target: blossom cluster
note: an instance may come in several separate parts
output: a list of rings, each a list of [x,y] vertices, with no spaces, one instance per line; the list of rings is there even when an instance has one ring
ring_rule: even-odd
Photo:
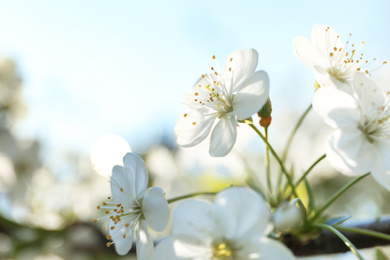
[[[303,204],[295,189],[301,180],[294,184],[293,177],[259,129],[254,126],[252,116],[257,113],[260,119],[266,117],[265,131],[271,122],[268,74],[263,70],[256,71],[259,56],[255,49],[233,51],[228,57],[221,72],[218,63],[208,73],[202,74],[192,89],[187,93],[185,101],[190,111],[184,114],[175,127],[178,144],[185,147],[194,146],[204,141],[211,132],[209,152],[212,157],[225,156],[231,151],[236,141],[238,123],[249,124],[266,143],[267,153],[271,152],[279,163],[289,189],[282,190],[279,194],[273,194],[271,187],[265,193],[258,187],[230,187],[216,193],[212,200],[188,198],[197,194],[167,200],[161,187],[148,187],[149,179],[145,163],[138,155],[127,153],[124,158],[124,166],[114,167],[111,179],[112,198],[97,207],[105,214],[96,220],[108,219],[108,246],[114,244],[117,254],[127,255],[135,239],[138,259],[211,259],[295,259],[294,253],[282,242],[285,234],[299,236],[300,232],[307,238],[312,233],[317,232],[319,227],[326,227],[325,222],[319,218],[328,205],[315,209]],[[370,77],[370,65],[350,42],[343,43],[339,35],[327,25],[315,25],[312,32],[313,42],[301,36],[295,38],[293,43],[296,56],[315,72],[316,87],[312,105],[317,114],[334,130],[330,135],[325,146],[327,160],[338,172],[351,176],[361,176],[369,171],[378,182],[390,191],[390,161],[386,160],[390,154],[390,97]],[[158,242],[155,249],[147,227],[159,232],[166,229],[169,219],[173,220],[171,234]],[[171,214],[168,204],[186,198],[175,206]]]

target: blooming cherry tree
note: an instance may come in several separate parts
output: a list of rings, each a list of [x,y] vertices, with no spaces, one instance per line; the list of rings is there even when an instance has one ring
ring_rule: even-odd
[[[267,100],[269,85],[267,72],[261,71],[255,72],[258,61],[258,54],[256,50],[251,49],[249,50],[238,50],[230,54],[226,61],[224,71],[218,72],[218,63],[216,68],[212,68],[212,74],[207,73],[200,78],[191,91],[187,93],[185,102],[191,111],[185,114],[175,127],[175,131],[177,136],[177,143],[185,147],[193,146],[198,144],[206,138],[210,132],[215,120],[219,119],[212,132],[209,151],[211,156],[219,157],[224,156],[230,152],[234,145],[236,140],[236,129],[238,121],[246,119],[250,117],[261,109]]]

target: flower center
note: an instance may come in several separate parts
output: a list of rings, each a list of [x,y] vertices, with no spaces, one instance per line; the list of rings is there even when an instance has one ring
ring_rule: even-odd
[[[350,44],[348,39],[345,45],[341,46],[342,45],[339,36],[337,36],[336,42],[330,42],[329,30],[329,26],[326,30],[327,52],[329,55],[329,67],[328,72],[338,80],[344,83],[348,79],[352,78],[354,72],[359,71],[363,71],[368,74],[378,69],[382,66],[388,62],[384,61],[380,66],[372,69],[368,68],[376,61],[375,57],[370,63],[368,60],[363,60],[363,53],[357,54],[365,43],[363,40],[357,49],[354,44]],[[349,33],[349,37],[353,36]]]
[[[212,248],[212,251],[213,255],[212,260],[222,260],[234,259],[234,250],[230,243],[225,241],[226,242],[216,243],[214,244]]]

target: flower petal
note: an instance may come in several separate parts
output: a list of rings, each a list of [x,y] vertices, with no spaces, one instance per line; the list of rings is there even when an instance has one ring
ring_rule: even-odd
[[[129,228],[121,227],[123,228],[116,227],[114,230],[110,229],[110,227],[115,226],[114,222],[110,219],[108,223],[108,230],[114,242],[115,249],[118,254],[121,255],[126,255],[130,250],[132,246],[133,238],[133,232],[134,231]]]
[[[352,176],[367,173],[373,169],[376,158],[376,154],[374,145],[368,141],[364,134],[358,129],[337,129],[328,139],[326,150],[327,159],[334,168],[344,174]]]
[[[264,105],[268,99],[269,81],[267,73],[264,71],[258,71],[251,76],[251,77],[244,81],[242,85],[235,96],[233,102],[233,108],[237,116],[238,120],[243,120],[252,116],[253,114],[258,112]]]
[[[216,222],[221,232],[223,232],[223,237],[230,239],[243,239],[254,236],[261,236],[270,231],[271,226],[271,214],[270,210],[260,195],[247,188],[241,187],[233,187],[224,190],[218,194],[215,199],[215,210]]]
[[[224,70],[222,74],[222,77],[226,85],[229,86],[232,81],[232,92],[235,92],[240,85],[250,76],[254,73],[258,63],[258,55],[257,51],[253,49],[247,50],[237,50],[230,54],[226,60]]]
[[[177,205],[172,214],[172,219],[173,223],[172,232],[174,235],[181,234],[189,235],[206,241],[209,238],[213,236],[215,227],[214,216],[214,206],[209,201],[199,200],[188,200],[184,201]]]
[[[390,140],[382,139],[377,141],[377,150],[378,154],[375,166],[373,170],[372,171],[372,175],[376,180],[376,181],[389,191],[390,191],[390,159],[389,161],[390,155]]]
[[[358,127],[360,120],[360,116],[358,108],[356,103],[353,97],[342,91],[337,89],[329,88],[324,88],[320,87],[316,92],[313,99],[313,107],[316,112],[320,115],[329,126],[336,128],[347,126]]]
[[[210,245],[206,243],[201,239],[187,235],[172,235],[174,236],[169,236],[163,239],[156,247],[154,256],[154,260],[202,260],[211,259],[212,255],[211,249]]]
[[[354,74],[353,81],[353,86],[354,92],[359,103],[362,113],[363,117],[371,118],[377,114],[379,109],[385,104],[385,96],[381,89],[376,85],[374,81],[369,78],[362,72],[358,72]]]
[[[237,133],[237,120],[236,116],[225,115],[217,124],[213,130],[211,136],[209,152],[211,156],[216,157],[221,157],[226,155],[230,152],[234,145],[236,141]]]
[[[135,190],[132,177],[133,177],[124,167],[120,166],[116,166],[113,168],[112,175],[110,180],[111,188],[111,192],[113,199],[113,200],[118,201],[118,200],[123,201],[128,201],[130,197],[126,194],[128,194],[135,199]]]
[[[329,74],[328,68],[324,68],[320,66],[314,66],[315,76],[316,79],[318,84],[323,88],[336,88],[350,94],[352,93],[352,87],[350,83],[352,82],[348,81],[343,82],[334,77],[330,72]]]
[[[186,147],[190,147],[198,144],[204,140],[208,135],[215,120],[217,116],[216,114],[203,114],[196,110],[193,110],[182,118],[179,121],[175,127],[175,132],[177,136],[177,143],[182,146]]]
[[[337,49],[345,47],[344,46],[340,38],[335,30],[327,25],[314,25],[313,27],[311,37],[312,35],[312,40],[319,53],[325,58],[330,60],[330,52],[334,50],[333,49],[335,46]]]
[[[142,208],[142,211],[148,224],[153,230],[162,232],[166,227],[168,223],[169,214],[169,210],[168,203],[164,196],[164,191],[159,187],[151,187],[146,190],[144,196]]]
[[[141,220],[137,228],[136,233],[136,246],[137,260],[148,260],[152,259],[153,254],[154,250],[153,240],[148,231],[146,221],[142,220]]]
[[[273,239],[266,238],[265,236],[261,238],[257,238],[250,241],[245,241],[245,245],[244,245],[243,249],[238,252],[239,254],[236,259],[259,259],[263,260],[272,259],[276,259],[291,260],[296,259],[292,253],[285,245],[278,241]]]
[[[203,112],[203,113],[207,113],[208,110],[206,106],[202,106],[199,102],[207,103],[207,99],[208,101],[210,97],[210,91],[205,88],[207,86],[213,86],[210,88],[212,88],[216,87],[213,82],[218,80],[215,75],[206,75],[204,78],[202,77],[197,81],[192,89],[187,93],[185,97],[185,101],[186,105],[193,109],[199,110]]]
[[[148,173],[145,162],[144,161],[141,157],[135,154],[131,153],[127,153],[123,159],[124,165],[124,167],[129,170],[127,170],[127,174],[126,176],[129,184],[134,187],[135,194],[138,199],[142,196],[144,191],[146,190],[148,183]]]
[[[299,36],[294,38],[293,43],[294,51],[297,57],[307,66],[312,69],[314,69],[314,66],[322,67],[326,67],[326,64],[324,59],[318,51],[310,40],[302,36]]]

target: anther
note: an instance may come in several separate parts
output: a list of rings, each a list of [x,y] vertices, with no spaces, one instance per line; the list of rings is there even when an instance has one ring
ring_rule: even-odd
[[[105,245],[108,247],[110,247],[112,244],[112,242],[109,242]]]
[[[186,113],[185,112],[184,117],[187,117],[188,114]]]
[[[92,221],[95,223],[99,222],[98,221],[96,218]]]
[[[123,187],[122,188],[121,186],[120,191],[123,192]]]
[[[196,91],[195,96],[198,96],[198,93]]]
[[[124,240],[126,238],[126,234],[124,234],[123,236]]]
[[[111,235],[107,235],[106,238],[107,239],[109,240],[113,237]]]
[[[100,209],[101,208],[99,204],[97,207],[97,209]]]
[[[108,210],[104,212],[106,213],[104,214],[109,214],[109,210]]]
[[[192,125],[196,125],[196,122],[193,122]]]
[[[111,226],[110,229],[113,230],[115,229],[115,226]]]
[[[214,56],[213,54],[212,59],[216,59],[215,54]]]

